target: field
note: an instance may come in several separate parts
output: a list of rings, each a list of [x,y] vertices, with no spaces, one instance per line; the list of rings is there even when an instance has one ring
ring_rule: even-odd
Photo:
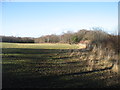
[[[118,78],[118,77],[115,73],[111,73],[111,72],[110,68],[106,68],[111,66],[112,64],[109,62],[104,63],[103,61],[99,61],[99,63],[96,63],[97,70],[96,68],[91,71],[90,72],[91,69],[86,58],[87,55],[91,53],[90,51],[83,51],[79,50],[77,45],[61,44],[37,44],[9,43],[2,43],[2,77],[3,81],[2,82],[3,88],[85,88],[89,87],[93,88],[98,87],[96,88],[113,87],[119,87]]]

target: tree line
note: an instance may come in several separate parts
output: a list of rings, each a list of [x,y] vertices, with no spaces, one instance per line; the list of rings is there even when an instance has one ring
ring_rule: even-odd
[[[119,43],[120,39],[120,35],[112,35],[107,33],[102,30],[87,30],[83,29],[76,32],[73,32],[69,31],[60,35],[50,34],[52,35],[46,35],[36,38],[26,37],[22,37],[6,36],[0,36],[1,39],[2,37],[2,42],[18,43],[64,43],[73,44],[77,44],[81,41],[90,40],[92,44],[94,44],[98,46],[99,45],[103,45],[101,46],[106,47],[113,48],[119,52],[120,52],[120,41]]]
[[[99,42],[104,40],[108,38],[109,34],[108,34],[105,32],[101,30],[86,30],[82,29],[84,30],[80,30],[77,32],[73,32],[69,31],[65,33],[64,33],[61,35],[54,35],[56,34],[42,36],[38,38],[33,39],[35,40],[35,43],[63,43],[76,44],[80,42],[82,40],[91,40],[93,42]]]
[[[2,41],[3,42],[16,43],[34,43],[34,38],[28,37],[20,37],[8,36],[0,36],[0,38],[2,38],[1,42]]]

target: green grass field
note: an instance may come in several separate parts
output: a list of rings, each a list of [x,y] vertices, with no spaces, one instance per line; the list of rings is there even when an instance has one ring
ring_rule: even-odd
[[[89,71],[89,66],[87,66],[87,60],[85,59],[85,55],[89,54],[91,52],[81,52],[79,55],[77,50],[78,46],[77,45],[61,44],[37,44],[9,43],[2,43],[2,71],[3,83],[2,81],[3,88],[80,88],[93,87],[91,88],[98,87],[96,88],[105,87],[113,87],[117,85],[118,84],[115,73],[110,73],[109,74],[110,70],[106,70],[97,72],[87,73],[80,73],[83,72]],[[99,67],[105,67],[101,65],[103,64],[98,64]]]

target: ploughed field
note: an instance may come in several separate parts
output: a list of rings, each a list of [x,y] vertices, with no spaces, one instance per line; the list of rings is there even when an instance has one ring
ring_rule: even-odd
[[[88,55],[92,52],[88,51],[82,50],[79,50],[77,45],[61,44],[34,44],[6,43],[2,43],[2,88],[85,88],[90,87],[94,88],[95,87],[99,88],[106,87],[117,87],[118,81],[116,74],[112,73],[109,67],[112,65],[110,62],[104,62],[101,60],[95,63],[94,68],[93,67],[91,71],[91,65],[88,65],[89,62],[86,57]]]

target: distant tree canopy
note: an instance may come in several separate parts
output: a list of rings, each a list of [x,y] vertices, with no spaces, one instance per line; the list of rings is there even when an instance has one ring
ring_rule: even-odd
[[[2,42],[6,42],[15,43],[34,43],[34,39],[29,37],[20,37],[8,36],[0,36],[1,39],[2,37]]]
[[[75,35],[71,37],[71,43],[75,43],[75,44],[79,42],[80,41],[77,35]]]
[[[93,42],[101,42],[107,39],[109,35],[105,32],[101,30],[95,30],[97,31],[93,30],[95,31],[91,30],[86,30],[82,29],[84,30],[79,30],[79,31],[75,33],[69,31],[66,33],[61,34],[63,35],[53,35],[55,34],[50,35],[42,36],[38,38],[35,38],[35,43],[63,43],[76,44],[80,42],[82,40],[91,40]]]
[[[35,43],[58,43],[60,40],[60,36],[58,35],[51,34],[53,35],[40,36],[42,37],[36,38],[34,39]]]
[[[19,43],[63,43],[76,44],[80,42],[82,40],[90,40],[94,43],[102,42],[103,41],[108,40],[109,34],[108,34],[105,32],[101,30],[89,30],[81,29],[83,30],[79,30],[79,31],[74,33],[74,32],[69,31],[65,33],[64,33],[61,35],[54,35],[56,34],[42,36],[37,38],[23,37],[6,36],[0,36],[2,38],[2,42],[6,42]]]

